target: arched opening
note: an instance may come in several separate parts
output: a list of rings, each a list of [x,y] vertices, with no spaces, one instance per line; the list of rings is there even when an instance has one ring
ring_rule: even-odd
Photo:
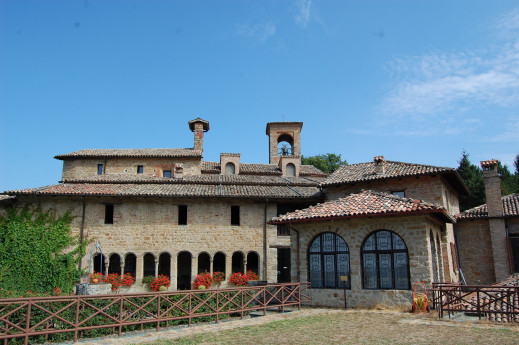
[[[213,274],[216,272],[222,272],[225,278],[226,278],[226,267],[225,269],[226,262],[226,258],[225,254],[221,252],[217,252],[214,256],[213,261]]]
[[[349,247],[342,237],[334,233],[327,232],[319,235],[311,242],[308,251],[308,261],[309,275],[312,288],[329,288],[336,289],[345,287],[349,289],[351,287],[350,280],[350,266]],[[340,278],[347,275],[347,282]]]
[[[295,177],[296,175],[296,168],[294,164],[290,163],[289,162],[286,166],[286,176],[289,177]]]
[[[436,245],[438,262],[439,276],[440,282],[443,282],[444,280],[444,276],[442,260],[441,248],[441,244],[439,235],[437,233],[436,240]]]
[[[159,274],[169,276],[171,276],[171,272],[170,268],[171,264],[171,255],[168,253],[162,253],[159,257],[158,275]]]
[[[109,261],[108,274],[114,273],[121,274],[121,259],[119,255],[119,254],[115,254],[117,253],[111,255]]]
[[[205,272],[210,272],[210,257],[208,253],[200,253],[198,257],[198,274]]]
[[[230,273],[235,273],[237,272],[244,273],[244,257],[243,253],[239,252],[234,252],[232,256],[232,272]]]
[[[430,230],[430,240],[431,254],[432,264],[433,278],[433,282],[438,282],[438,277],[437,258],[437,253],[436,246],[432,230]]]
[[[105,262],[106,258],[103,254],[99,253],[95,253],[97,254],[94,254],[93,263],[92,272],[98,272],[102,273],[103,276],[106,275]]]
[[[155,257],[154,255],[150,253],[146,253],[143,258],[143,275],[144,277],[149,276],[155,276]]]
[[[178,254],[177,263],[177,290],[187,290],[191,288],[191,268],[192,262],[191,264],[192,258],[191,253],[187,252],[182,252]]]
[[[293,147],[294,141],[291,135],[287,134],[283,134],[278,137],[278,154],[281,155],[293,155],[294,153]]]
[[[127,274],[132,274],[135,278],[136,274],[136,263],[137,259],[136,255],[132,253],[128,253],[125,258],[124,267],[124,273]]]
[[[231,162],[228,162],[225,166],[225,175],[234,175],[235,173],[235,164]]]
[[[259,275],[259,255],[255,252],[249,252],[247,255],[247,272],[250,271],[251,271]]]
[[[379,230],[369,235],[364,242],[361,248],[363,287],[365,289],[395,289],[410,290],[408,250],[406,244],[400,236],[393,232],[388,230]]]

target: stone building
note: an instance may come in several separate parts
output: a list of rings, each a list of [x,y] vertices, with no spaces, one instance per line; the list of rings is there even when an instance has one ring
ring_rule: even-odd
[[[457,221],[455,228],[459,249],[459,259],[466,283],[470,285],[485,285],[505,280],[511,273],[519,273],[519,194],[513,194],[505,196],[501,195],[500,179],[497,170],[498,160],[481,161],[484,177],[487,203],[465,211],[455,216]]]
[[[404,305],[410,303],[414,282],[423,281],[430,287],[432,282],[445,281],[458,281],[458,269],[453,231],[454,215],[459,212],[458,194],[469,192],[455,169],[388,161],[378,155],[373,162],[356,164],[341,167],[322,183],[327,202],[275,218],[271,223],[288,226],[292,231],[292,262],[297,262],[297,269],[292,271],[292,279],[311,282],[313,287],[311,295],[315,304],[330,306],[344,306],[343,288],[347,289],[346,299],[349,306]]]
[[[372,162],[344,166],[328,177],[315,167],[301,164],[301,122],[272,122],[267,124],[266,133],[269,138],[269,164],[242,163],[238,153],[221,153],[219,162],[203,161],[203,138],[210,127],[207,121],[198,118],[188,122],[194,134],[193,149],[88,149],[55,156],[64,163],[60,184],[37,188],[8,191],[0,198],[0,208],[10,205],[17,207],[28,204],[73,214],[72,231],[83,240],[91,240],[81,267],[106,273],[135,273],[138,283],[144,276],[162,274],[171,275],[172,289],[188,289],[198,272],[224,272],[227,277],[232,272],[252,270],[260,274],[261,279],[271,282],[310,281],[313,287],[311,293],[316,305],[344,306],[343,287],[347,288],[348,306],[398,305],[411,303],[411,288],[416,281],[458,281],[458,271],[453,231],[454,215],[459,213],[458,194],[468,192],[455,169],[389,161],[378,155]],[[90,261],[90,253],[97,241],[103,252]]]

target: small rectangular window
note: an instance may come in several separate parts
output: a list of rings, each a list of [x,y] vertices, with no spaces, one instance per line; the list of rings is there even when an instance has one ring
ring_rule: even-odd
[[[178,225],[187,225],[187,205],[178,205]]]
[[[98,164],[97,169],[97,173],[98,175],[102,175],[104,173],[104,169],[102,168],[104,168],[103,164]]]
[[[114,209],[114,205],[112,204],[106,204],[105,207],[105,224],[113,224]]]
[[[171,170],[164,170],[163,173],[163,177],[166,177],[171,178],[172,174],[171,176]]]
[[[405,191],[403,190],[399,191],[392,191],[391,194],[395,196],[402,197],[400,198],[405,198]]]
[[[144,166],[140,165],[138,166],[137,167],[137,173],[139,174],[143,174],[143,167]]]
[[[240,225],[240,206],[231,206],[231,225]]]

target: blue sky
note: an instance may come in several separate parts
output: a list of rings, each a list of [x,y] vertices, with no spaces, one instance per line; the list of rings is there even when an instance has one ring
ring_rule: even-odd
[[[53,156],[86,148],[142,148],[193,147],[193,135],[186,122],[199,116],[209,121],[211,128],[204,139],[204,160],[219,161],[219,152],[239,152],[243,163],[268,163],[268,139],[264,130],[268,121],[303,121],[302,154],[338,153],[350,163],[371,161],[378,154],[390,160],[456,167],[464,148],[474,163],[495,157],[511,167],[519,146],[519,7],[518,1],[367,1],[298,0],[268,1],[141,1],[79,0],[47,1],[0,0],[0,190],[42,186],[59,182],[63,163]]]

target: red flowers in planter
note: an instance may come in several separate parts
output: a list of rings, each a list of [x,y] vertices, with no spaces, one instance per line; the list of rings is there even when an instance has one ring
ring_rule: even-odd
[[[200,287],[203,286],[207,289],[211,287],[213,284],[217,286],[224,280],[224,274],[221,272],[216,272],[211,276],[209,272],[205,271],[205,272],[198,274],[193,283],[193,288],[196,289],[204,289]]]
[[[106,276],[103,280],[103,282],[112,284],[112,290],[117,290],[122,286],[131,287],[135,282],[135,277],[132,275],[128,273],[124,274],[120,278],[119,274],[115,273],[111,273]]]
[[[232,273],[229,278],[229,282],[234,285],[239,286],[247,286],[249,280],[258,280],[259,276],[254,272],[250,270],[245,274],[243,274],[240,272]]]
[[[167,289],[170,285],[170,277],[166,275],[158,275],[158,277],[150,284],[150,288],[155,291],[158,292],[160,291],[161,286],[165,286]]]

